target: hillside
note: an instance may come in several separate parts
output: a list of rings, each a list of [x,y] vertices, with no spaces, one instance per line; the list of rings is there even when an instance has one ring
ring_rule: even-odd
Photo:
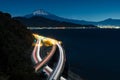
[[[25,26],[20,23],[20,22],[13,19],[12,19],[10,14],[6,13],[4,13],[0,12],[0,44],[1,48],[0,57],[0,80],[37,80],[35,79],[40,80],[40,75],[36,75],[34,72],[33,67],[31,60],[31,45],[33,41],[32,33],[28,30],[27,30]]]

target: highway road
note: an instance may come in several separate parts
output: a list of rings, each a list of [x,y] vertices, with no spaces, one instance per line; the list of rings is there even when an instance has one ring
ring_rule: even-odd
[[[61,74],[63,70],[62,70],[64,66],[64,52],[60,44],[58,42],[57,45],[59,49],[59,60],[57,66],[54,70],[52,75],[51,76],[49,80],[58,80],[60,75]]]
[[[56,48],[56,46],[53,46],[51,52],[48,54],[50,55],[48,55],[40,62],[35,66],[35,70],[36,72],[46,64],[51,58],[55,52],[54,52]]]
[[[57,46],[59,50],[59,54],[57,55],[59,55],[59,59],[57,64],[55,68],[53,69],[51,69],[48,65],[43,68],[43,71],[46,72],[46,73],[48,76],[49,77],[48,80],[58,80],[60,77],[60,80],[67,80],[67,79],[61,76],[61,74],[64,69],[65,60],[64,51],[61,45],[60,46],[60,42],[54,39],[48,38],[41,36],[37,35],[39,34],[34,34],[34,35],[37,40],[36,44],[33,51],[32,56],[33,58],[32,59],[34,60],[35,64],[38,64],[34,67],[36,72],[40,70],[38,69],[40,69],[45,65],[46,65],[47,62],[51,59],[54,54],[56,50],[56,48]],[[40,53],[40,49],[41,41],[45,43],[49,43],[50,46],[52,43],[52,48],[48,55],[43,59],[41,58]]]

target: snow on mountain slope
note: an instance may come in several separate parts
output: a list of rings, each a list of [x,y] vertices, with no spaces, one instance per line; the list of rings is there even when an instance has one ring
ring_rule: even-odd
[[[36,10],[38,11],[34,11],[33,13],[34,17],[36,15],[49,15],[49,13],[48,13],[43,10]]]

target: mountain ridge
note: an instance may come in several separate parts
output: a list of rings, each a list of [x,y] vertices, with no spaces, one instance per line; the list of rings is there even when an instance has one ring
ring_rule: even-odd
[[[30,14],[28,14],[23,17],[30,18],[36,16],[40,16],[50,19],[60,21],[69,22],[77,24],[85,24],[93,21],[78,20],[74,19],[70,19],[62,17],[56,15],[46,11],[42,9],[39,9],[34,11]],[[35,15],[33,14],[37,12],[41,12],[45,13],[45,14],[39,14],[39,13]],[[48,15],[44,15],[46,14],[47,14]]]
[[[73,22],[68,20],[68,19],[63,18],[50,13],[43,10],[38,10],[36,11],[35,11],[30,14],[26,15],[22,17],[14,17],[15,20],[17,20],[21,21],[24,25],[28,26],[32,26],[33,28],[33,26],[38,27],[84,27],[82,26],[87,27],[97,27],[93,25],[84,25],[76,23]]]
[[[91,27],[96,28],[96,26],[92,25],[86,25],[76,24],[74,23],[61,21],[53,20],[40,16],[35,16],[30,18],[20,17],[14,17],[15,20],[19,20],[19,21],[28,27],[83,27],[83,26],[88,28]]]
[[[62,22],[66,22],[71,23],[83,25],[95,25],[96,26],[101,25],[105,25],[116,26],[120,26],[120,19],[114,19],[110,18],[100,21],[95,21],[97,22],[93,21],[79,20],[73,19],[69,19],[61,17],[58,16],[48,12],[42,9],[41,9],[34,11],[30,14],[28,14],[22,17],[28,18],[37,17],[35,16],[39,17],[43,17],[48,19]]]

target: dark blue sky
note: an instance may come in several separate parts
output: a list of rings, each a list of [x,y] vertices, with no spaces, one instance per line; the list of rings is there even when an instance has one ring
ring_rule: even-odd
[[[44,9],[46,11],[62,17],[78,19],[83,20],[94,21],[98,21],[103,20],[107,18],[109,18],[120,19],[120,0],[0,0],[0,11],[7,12],[11,13],[13,17],[14,16],[18,16],[18,15],[20,16],[31,13],[32,12],[38,9]]]

